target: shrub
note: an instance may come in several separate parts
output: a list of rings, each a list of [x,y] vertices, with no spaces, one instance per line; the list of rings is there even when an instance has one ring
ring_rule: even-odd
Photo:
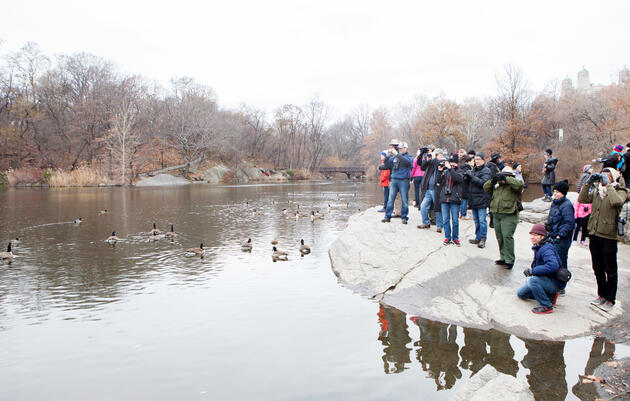
[[[27,184],[40,183],[44,182],[44,178],[43,174],[41,170],[35,167],[23,167],[15,170],[11,169],[7,171],[7,175],[8,183],[11,185]]]
[[[48,181],[51,187],[74,187],[90,185],[92,184],[107,183],[109,180],[99,174],[98,171],[87,166],[81,166],[71,171],[66,171],[59,169],[54,172],[52,172]]]
[[[286,171],[287,175],[292,178],[294,176],[294,172],[292,170],[288,169]]]

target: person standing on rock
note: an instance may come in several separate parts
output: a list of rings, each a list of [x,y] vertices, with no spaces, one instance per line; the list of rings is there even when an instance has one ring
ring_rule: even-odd
[[[429,211],[432,207],[435,211],[436,219],[437,232],[441,232],[443,223],[441,215],[441,209],[436,208],[439,203],[439,186],[437,185],[438,171],[438,166],[440,163],[445,161],[441,149],[435,149],[433,158],[424,160],[423,161],[421,166],[425,173],[422,184],[422,194],[421,211],[422,223],[416,227],[420,229],[426,229],[430,228]]]
[[[560,267],[560,259],[554,246],[548,238],[545,226],[541,224],[534,224],[530,230],[530,240],[533,246],[534,256],[531,267],[524,270],[523,272],[526,277],[526,283],[517,292],[517,296],[522,299],[535,299],[540,305],[532,309],[532,313],[541,314],[552,313],[556,302],[559,290],[564,289],[565,283],[555,278]]]
[[[579,202],[585,204],[592,204],[592,211],[588,222],[589,242],[589,249],[591,254],[592,266],[597,282],[597,297],[590,303],[607,312],[611,310],[615,304],[617,288],[617,272],[618,268],[617,261],[618,221],[619,215],[624,204],[628,199],[628,189],[619,184],[620,174],[615,168],[604,168],[601,174],[592,174],[587,184],[582,187],[578,197]]]
[[[379,165],[380,177],[380,185],[383,189],[384,195],[384,199],[383,208],[377,211],[382,213],[386,212],[389,195],[389,179],[391,171],[385,164],[385,159],[387,155],[386,150],[381,153],[381,165]]]
[[[566,195],[569,189],[568,181],[564,180],[555,184],[552,193],[553,199],[548,216],[547,223],[549,230],[549,235],[553,242],[561,261],[561,267],[567,268],[568,253],[571,243],[573,230],[575,226],[574,209],[571,201],[567,199]],[[564,293],[562,290],[561,295]]]
[[[551,202],[552,200],[552,188],[555,183],[555,169],[558,162],[557,158],[552,157],[552,149],[547,149],[545,152],[545,161],[542,168],[543,176],[541,182],[542,187],[545,195],[543,199],[544,201]]]
[[[415,206],[420,210],[420,188],[423,178],[424,172],[421,168],[422,158],[427,152],[423,153],[421,149],[417,151],[416,157],[413,160],[411,174],[411,178],[413,182],[415,202]]]
[[[444,245],[454,244],[460,247],[459,234],[459,214],[461,206],[463,183],[463,177],[458,167],[459,160],[457,154],[453,154],[443,165],[439,165],[438,169],[443,171],[438,180],[441,187],[440,195],[441,213],[443,219],[444,235],[445,233]]]
[[[475,244],[480,248],[484,248],[486,243],[488,226],[486,217],[487,213],[487,209],[490,205],[491,195],[486,192],[483,187],[486,182],[492,179],[492,175],[486,164],[484,159],[485,155],[483,152],[478,152],[474,157],[474,170],[464,173],[469,175],[469,205],[472,213],[475,226],[475,239],[468,240],[471,244]]]
[[[474,164],[474,158],[465,153],[459,156],[460,160],[459,167],[462,174],[464,180],[462,184],[462,200],[460,210],[460,218],[463,220],[471,220],[467,216],[470,183],[469,179],[470,175],[465,174],[472,171]]]
[[[501,265],[508,269],[512,268],[515,260],[514,251],[514,240],[513,236],[518,223],[518,203],[521,199],[523,183],[514,178],[512,168],[506,165],[500,174],[496,175],[486,182],[483,187],[484,191],[492,195],[492,199],[490,205],[490,211],[494,217],[494,222],[495,234],[499,245],[500,255],[500,259],[495,261],[496,265]]]
[[[410,175],[412,164],[412,158],[407,151],[408,146],[405,142],[401,142],[399,151],[394,147],[391,152],[391,156],[385,159],[385,165],[391,169],[390,182],[390,191],[385,218],[381,221],[389,224],[394,207],[394,202],[398,193],[400,193],[401,199],[401,214],[402,224],[407,224],[408,220],[408,198],[410,181]]]

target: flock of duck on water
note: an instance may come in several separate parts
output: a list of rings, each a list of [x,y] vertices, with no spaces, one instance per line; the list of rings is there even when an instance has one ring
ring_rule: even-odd
[[[288,220],[297,220],[308,217],[313,222],[324,218],[324,214],[317,210],[311,211],[310,215],[301,213],[298,204],[289,199],[288,204],[294,204],[297,209],[293,212],[287,208],[283,208],[282,212]],[[177,237],[177,233],[175,233],[173,224],[170,225],[170,231],[164,232],[156,228],[156,223],[153,223],[153,227],[148,233],[150,240],[157,241],[162,238],[168,239],[172,241]],[[16,238],[9,241],[6,252],[0,252],[0,261],[11,263],[15,257],[11,249],[21,241],[17,236]],[[272,261],[287,261],[289,256],[288,252],[282,251],[277,249],[278,239],[271,240],[272,250]],[[202,242],[198,248],[189,248],[184,251],[184,256],[191,257],[203,257],[205,254],[205,249]],[[301,239],[300,241],[299,252],[302,257],[311,253],[311,248]],[[251,252],[253,248],[253,244],[250,238],[240,246],[243,252]],[[104,241],[113,246],[120,240],[115,231]],[[343,204],[334,206],[328,203],[327,210],[330,211],[335,207],[340,208],[349,208],[349,202]],[[251,211],[254,216],[259,216],[263,213],[255,208]],[[83,219],[80,217],[72,222],[78,226],[83,223]],[[109,213],[106,208],[98,212],[99,217]],[[247,201],[245,206],[249,207],[249,201]]]

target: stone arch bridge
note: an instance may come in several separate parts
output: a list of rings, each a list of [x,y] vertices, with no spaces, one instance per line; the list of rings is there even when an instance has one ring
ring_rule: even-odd
[[[319,167],[318,171],[322,174],[326,176],[326,178],[330,178],[334,174],[338,173],[342,173],[346,174],[348,180],[354,177],[359,178],[366,174],[366,168],[363,166],[344,166],[342,167]]]

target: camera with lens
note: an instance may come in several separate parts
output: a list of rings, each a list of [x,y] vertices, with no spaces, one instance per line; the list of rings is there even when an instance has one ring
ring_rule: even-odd
[[[447,188],[443,188],[445,189],[443,190],[446,196],[448,196],[452,194],[452,192],[450,188],[446,187]]]
[[[616,221],[617,225],[617,232],[619,236],[624,236],[624,225],[625,225],[627,221],[625,218],[617,217]]]
[[[446,161],[444,160],[442,160],[438,162],[438,167],[445,167],[445,165]]]

